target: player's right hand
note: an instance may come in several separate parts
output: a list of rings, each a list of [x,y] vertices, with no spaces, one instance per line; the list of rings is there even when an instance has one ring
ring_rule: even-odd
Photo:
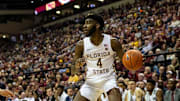
[[[9,97],[7,98],[11,97],[14,97],[15,96],[11,91],[4,89],[6,90],[2,90],[0,94],[2,95],[0,96]]]

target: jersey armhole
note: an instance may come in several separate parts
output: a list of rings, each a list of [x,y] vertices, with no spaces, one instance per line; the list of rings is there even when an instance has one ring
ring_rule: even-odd
[[[85,56],[86,48],[86,44],[85,46],[87,39],[88,38],[85,38],[81,41],[83,41],[83,57]]]
[[[114,49],[113,51],[111,40],[115,39],[116,41],[117,39],[111,36],[110,37],[110,46],[111,50],[115,53]]]

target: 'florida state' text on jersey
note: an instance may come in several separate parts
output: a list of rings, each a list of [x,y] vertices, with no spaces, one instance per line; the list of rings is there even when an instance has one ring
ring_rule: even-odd
[[[87,68],[86,79],[94,82],[98,81],[97,82],[105,80],[107,80],[112,77],[114,78],[115,76],[114,67],[113,69],[114,57],[114,52],[111,47],[111,36],[109,35],[103,34],[104,36],[103,41],[97,46],[92,43],[89,37],[84,38],[84,53],[83,55],[85,59],[87,66]]]

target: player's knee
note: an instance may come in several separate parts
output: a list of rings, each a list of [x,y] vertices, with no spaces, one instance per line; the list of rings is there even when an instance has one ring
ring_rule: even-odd
[[[81,96],[80,92],[78,92],[75,97],[73,101],[90,101],[88,100],[82,96]]]
[[[120,94],[120,92],[118,88],[114,88],[110,90],[106,93],[109,95],[118,94]]]

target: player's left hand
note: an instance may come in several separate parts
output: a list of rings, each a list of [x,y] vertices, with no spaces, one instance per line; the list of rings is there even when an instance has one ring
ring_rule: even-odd
[[[4,89],[6,90],[2,90],[1,92],[1,96],[8,97],[9,98],[10,97],[14,97],[15,96],[11,91]]]

